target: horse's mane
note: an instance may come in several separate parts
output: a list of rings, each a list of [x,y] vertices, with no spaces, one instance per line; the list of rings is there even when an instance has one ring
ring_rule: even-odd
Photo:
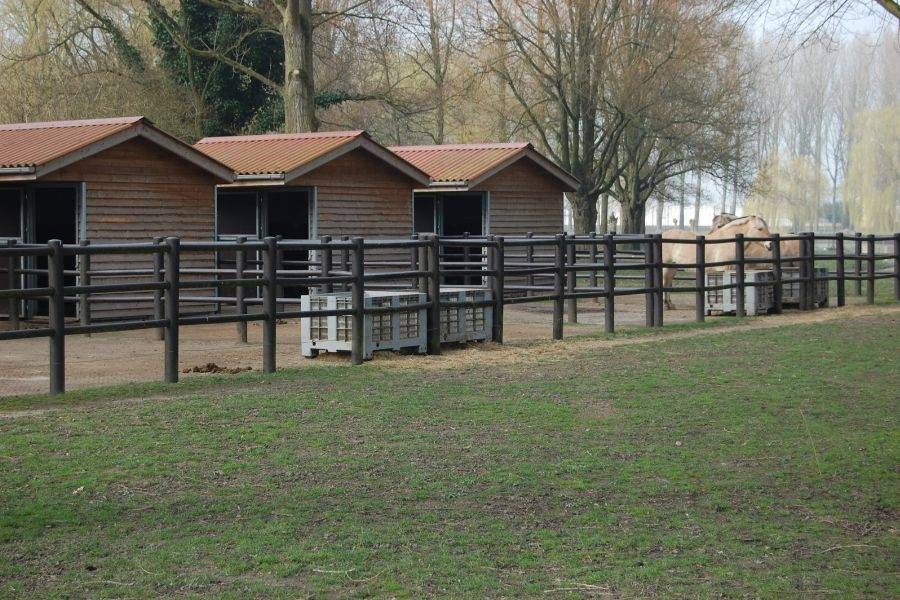
[[[731,221],[721,226],[719,229],[724,229],[741,225],[748,223],[752,219],[759,219],[767,229],[768,227],[766,221],[761,217],[754,215],[750,215],[741,217]]]

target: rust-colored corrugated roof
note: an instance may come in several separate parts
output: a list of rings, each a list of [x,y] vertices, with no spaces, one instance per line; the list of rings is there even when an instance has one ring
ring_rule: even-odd
[[[143,120],[142,116],[119,118],[72,121],[58,121],[0,125],[0,168],[36,167],[80,149],[130,127]]]
[[[237,174],[245,175],[282,174],[289,173],[363,136],[369,137],[362,131],[329,132],[213,137],[203,138],[195,144],[196,148],[231,167]]]
[[[364,130],[344,131],[217,137],[203,138],[195,144],[195,148],[226,164],[235,171],[239,179],[246,181],[279,179],[282,183],[287,183],[345,153],[357,148],[362,148],[419,183],[425,185],[431,181],[423,171],[375,142]]]
[[[0,180],[34,180],[65,166],[136,137],[141,137],[152,142],[225,181],[231,181],[234,175],[228,167],[180,140],[155,127],[149,119],[141,116],[130,117],[25,123],[0,125]]]
[[[425,146],[405,146],[388,148],[393,152],[424,171],[436,182],[466,184],[495,167],[513,158],[530,147],[528,143],[497,143],[495,144],[452,144]]]

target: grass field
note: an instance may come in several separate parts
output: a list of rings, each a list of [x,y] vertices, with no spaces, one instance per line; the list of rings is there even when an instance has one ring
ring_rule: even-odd
[[[73,393],[66,408],[42,410],[58,400],[34,398],[12,400],[0,425],[0,595],[30,597],[425,597],[897,597],[900,592],[900,475],[900,329],[895,312],[867,318],[726,333],[698,330],[691,336],[608,347],[589,339],[542,345],[531,352],[485,351],[480,361],[448,358],[415,368],[386,362],[354,368],[326,364],[271,376],[241,375],[172,387],[150,386]]]

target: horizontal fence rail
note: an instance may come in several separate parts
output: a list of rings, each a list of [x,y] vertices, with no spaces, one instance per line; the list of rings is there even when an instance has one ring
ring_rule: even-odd
[[[277,321],[330,316],[349,317],[352,322],[351,362],[359,365],[364,359],[363,323],[366,315],[426,310],[428,353],[441,353],[440,317],[442,308],[491,308],[493,340],[503,343],[503,306],[547,301],[552,304],[552,339],[562,339],[564,322],[578,323],[578,300],[593,299],[603,303],[605,331],[615,332],[616,297],[644,296],[646,326],[661,327],[671,294],[693,295],[697,322],[706,319],[706,293],[733,289],[737,316],[744,316],[746,295],[756,286],[767,285],[774,287],[774,312],[781,312],[784,268],[797,269],[790,281],[799,287],[799,309],[813,309],[818,284],[836,281],[836,305],[845,305],[848,280],[854,293],[874,304],[876,280],[893,279],[893,297],[900,301],[900,235],[806,234],[711,239],[705,236],[669,239],[658,235],[527,235],[514,237],[413,235],[410,239],[323,238],[318,240],[250,239],[242,237],[227,241],[187,241],[176,238],[155,238],[145,243],[65,245],[55,239],[44,245],[9,242],[0,249],[0,302],[4,302],[9,327],[0,331],[0,341],[41,337],[49,338],[50,393],[65,392],[65,338],[70,335],[153,329],[164,346],[164,381],[178,382],[179,328],[185,325],[235,323],[238,340],[247,343],[247,323],[262,323],[263,372],[276,370]],[[427,301],[409,305],[366,308],[365,290],[421,291]],[[311,292],[349,292],[353,301],[347,309],[301,310],[299,294]],[[441,285],[481,286],[491,290],[490,301],[441,303]],[[94,309],[126,304],[133,307],[130,316],[94,318]],[[705,274],[713,269],[735,271],[733,283],[710,285]],[[771,283],[750,281],[744,275],[754,269],[774,272]],[[46,319],[34,319],[23,329],[23,314],[32,314],[43,305]],[[671,258],[675,247],[688,247],[691,261]],[[693,270],[695,274],[675,275],[678,270]],[[820,264],[834,264],[822,274]],[[74,307],[75,319],[65,314]]]

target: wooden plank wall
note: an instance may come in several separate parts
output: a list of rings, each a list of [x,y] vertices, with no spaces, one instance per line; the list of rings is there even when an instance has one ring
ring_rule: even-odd
[[[293,186],[308,186],[317,188],[317,236],[330,235],[336,239],[343,235],[360,236],[367,238],[409,239],[413,231],[412,218],[412,194],[418,183],[364,150],[356,149],[301,177],[288,183]],[[374,260],[405,260],[410,253],[394,251],[368,252],[367,257]]]
[[[148,242],[154,237],[176,236],[186,240],[212,240],[214,235],[214,191],[217,181],[214,176],[143,138],[135,138],[47,175],[42,181],[86,182],[87,239],[93,244],[109,243]],[[91,317],[99,319],[151,315],[152,311],[147,303],[104,303],[93,304]],[[153,266],[150,255],[97,255],[92,258],[92,269],[147,268]],[[182,267],[212,268],[214,264],[212,253],[204,255],[185,255],[182,259]],[[184,312],[209,311],[211,306],[184,305]],[[193,295],[209,294],[209,290],[190,290],[183,293]]]
[[[290,185],[317,187],[318,234],[336,236],[347,235],[374,238],[406,238],[412,233],[412,215],[411,200],[415,182],[362,149],[356,149],[289,183]]]
[[[529,231],[537,235],[552,235],[563,231],[563,198],[564,186],[556,179],[545,173],[538,165],[527,158],[523,158],[479,185],[476,191],[490,191],[490,204],[489,225],[491,235],[522,236]]]
[[[523,158],[479,185],[478,190],[490,191],[489,228],[491,234],[520,238],[530,231],[537,235],[554,235],[563,232],[563,195],[565,188],[557,179],[552,177],[530,159]],[[512,259],[524,259],[525,248],[516,248],[507,250],[507,255]],[[511,277],[506,280],[511,285],[525,285],[528,278]],[[536,247],[535,254],[539,256],[552,253],[553,249],[546,247]],[[535,283],[547,285],[550,279],[538,277]]]

